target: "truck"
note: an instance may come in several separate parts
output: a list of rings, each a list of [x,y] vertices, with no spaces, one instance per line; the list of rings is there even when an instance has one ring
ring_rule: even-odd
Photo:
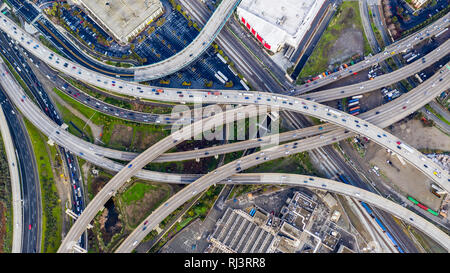
[[[420,55],[414,54],[413,55],[405,61],[408,63],[411,62],[413,60]]]
[[[349,108],[350,106],[354,106],[360,103],[358,102],[360,101],[354,101],[356,102],[352,102],[348,104]]]
[[[350,112],[356,110],[360,109],[360,108],[359,104],[358,106],[356,106],[352,108],[349,109]]]
[[[326,111],[330,113],[340,117],[342,114],[339,112],[335,110],[329,108],[325,108]]]

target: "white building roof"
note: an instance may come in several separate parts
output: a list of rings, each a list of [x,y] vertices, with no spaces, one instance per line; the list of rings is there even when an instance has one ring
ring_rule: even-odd
[[[84,6],[111,32],[116,36],[116,38],[124,42],[139,29],[162,12],[163,6],[159,0],[125,0],[127,1],[119,0],[76,0]]]
[[[306,32],[310,27],[312,21],[325,1],[325,0],[272,0],[242,0],[237,11],[240,17],[244,17],[255,30],[265,41],[271,45],[273,50],[277,50],[277,48],[286,42],[295,47],[296,47]]]

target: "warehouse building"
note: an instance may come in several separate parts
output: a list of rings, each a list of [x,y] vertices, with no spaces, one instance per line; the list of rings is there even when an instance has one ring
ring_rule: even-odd
[[[81,6],[88,12],[100,26],[113,35],[115,39],[124,44],[144,30],[146,26],[158,17],[164,12],[162,3],[158,0],[129,0],[125,1],[119,0],[72,0],[72,2]]]
[[[266,49],[275,52],[279,51],[285,44],[296,49],[304,36],[311,27],[313,21],[326,1],[324,0],[280,0],[276,1],[270,0],[242,0],[237,9],[237,13],[241,21],[248,29],[261,43]]]

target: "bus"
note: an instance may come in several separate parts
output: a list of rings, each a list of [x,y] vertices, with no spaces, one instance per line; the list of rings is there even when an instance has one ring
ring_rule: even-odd
[[[216,73],[213,75],[223,84],[225,84],[226,83],[223,78],[222,78]]]
[[[413,54],[411,57],[406,60],[407,63],[411,62],[413,60],[418,56],[417,54]]]
[[[348,104],[349,107],[352,106],[359,104],[359,101],[355,101],[357,102],[352,102]]]
[[[352,96],[352,99],[359,99],[363,97],[363,95],[355,95],[357,96]]]
[[[359,102],[359,99],[352,99],[348,101],[350,103],[355,102]]]
[[[245,82],[243,80],[240,80],[241,85],[248,91],[251,89],[245,84]]]
[[[228,81],[228,78],[220,71],[216,72],[226,81]]]
[[[440,32],[439,33],[435,35],[435,37],[439,37],[439,36],[444,33],[449,29],[447,28],[446,28]]]

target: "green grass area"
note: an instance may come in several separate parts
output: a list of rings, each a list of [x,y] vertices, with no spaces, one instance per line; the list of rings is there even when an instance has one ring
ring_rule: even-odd
[[[427,105],[424,107],[432,113],[442,121],[448,125],[450,125],[450,122],[447,120],[441,115],[437,112],[432,107],[427,104]]]
[[[129,121],[107,115],[85,106],[64,93],[58,89],[54,89],[56,94],[72,107],[80,112],[84,116],[95,124],[101,126],[103,125],[103,132],[101,140],[106,145],[111,148],[117,149],[137,151],[142,151],[144,147],[139,148],[137,144],[138,140],[136,136],[139,132],[140,138],[149,137],[147,145],[141,144],[141,146],[145,146],[145,148],[155,143],[159,140],[169,135],[169,130],[164,130],[163,126],[159,126],[148,124],[142,124]],[[118,141],[111,141],[113,134],[119,134],[122,136],[123,132],[118,129],[126,129],[128,126],[132,131],[132,140],[129,144]],[[115,139],[122,140],[119,136],[114,135]]]
[[[323,33],[313,52],[308,59],[308,60],[298,76],[297,83],[301,83],[310,76],[314,76],[324,72],[327,68],[332,47],[341,35],[345,29],[349,29],[355,27],[362,32],[364,39],[364,54],[367,55],[372,51],[365,35],[359,10],[358,1],[346,1],[348,2],[343,2],[330,22],[326,29]]]
[[[0,253],[10,253],[12,249],[13,225],[13,221],[12,192],[10,180],[10,175],[7,157],[6,154],[5,149],[3,144],[0,144],[0,210],[0,242],[4,242],[0,247]],[[0,133],[0,142],[3,143],[3,139]]]
[[[144,105],[136,105],[126,100],[131,100],[135,98],[129,96],[121,95],[111,92],[105,89],[90,85],[82,83],[73,79],[69,77],[63,76],[65,80],[76,88],[91,96],[110,104],[122,108],[132,110],[137,110],[141,112],[145,112],[157,114],[167,114],[171,113],[174,103],[151,101],[162,105],[164,106]],[[92,90],[97,90],[103,92],[113,95],[115,97],[109,97]]]
[[[57,54],[61,56],[64,56],[64,54],[58,49],[48,40],[42,35],[39,35],[39,39],[42,44]]]
[[[76,116],[69,110],[65,107],[60,104],[59,102],[55,100],[54,103],[60,113],[62,118],[64,121],[69,127],[68,126],[68,131],[72,134],[81,138],[82,134],[77,130],[74,127],[69,121],[71,121],[77,127],[82,131],[86,133],[89,140],[93,143],[94,139],[91,128],[87,126],[85,122]]]
[[[130,205],[131,203],[142,199],[146,192],[148,192],[157,188],[155,185],[153,185],[145,183],[134,183],[131,187],[126,190],[121,196],[122,199],[126,205]]]
[[[129,68],[133,66],[132,64],[123,62],[116,62],[108,60],[108,61],[105,62],[106,64],[114,66],[119,67]]]
[[[36,158],[37,165],[41,190],[42,214],[42,237],[41,252],[46,253],[56,253],[61,241],[62,219],[61,200],[59,199],[54,179],[52,167],[50,160],[56,153],[55,147],[48,146],[46,142],[47,138],[36,128],[28,121],[24,120],[33,148],[34,154]]]
[[[303,152],[272,160],[264,163],[254,167],[250,168],[245,171],[247,173],[269,173],[267,172],[276,173],[289,173],[298,174],[313,175],[317,176],[318,174],[312,165],[310,157],[308,152]]]

